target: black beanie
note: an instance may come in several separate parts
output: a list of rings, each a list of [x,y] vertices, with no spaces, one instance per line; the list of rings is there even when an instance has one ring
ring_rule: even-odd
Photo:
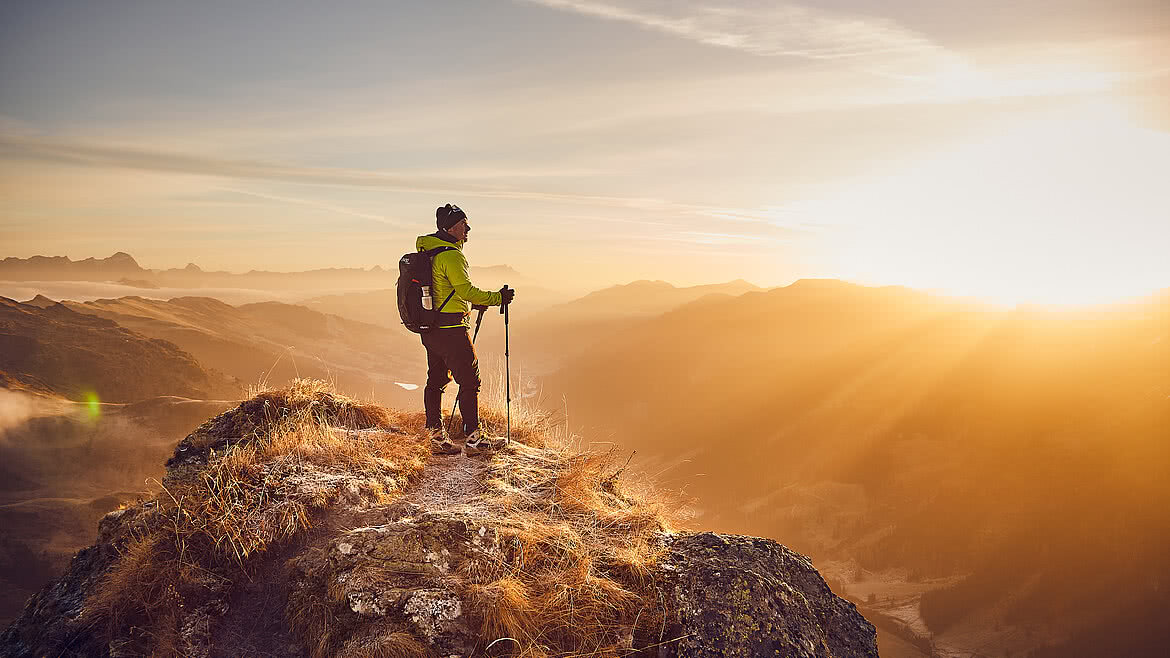
[[[448,230],[458,222],[466,218],[466,214],[457,205],[447,204],[436,209],[436,222],[437,228],[444,230]]]

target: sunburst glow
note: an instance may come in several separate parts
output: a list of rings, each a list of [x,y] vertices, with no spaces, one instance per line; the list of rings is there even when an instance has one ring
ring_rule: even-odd
[[[929,288],[1006,304],[1029,303],[1071,304],[1098,303],[1150,293],[1170,281],[1170,267],[1155,254],[1170,242],[1170,202],[1161,179],[1170,168],[1170,136],[1135,125],[1122,105],[1093,101],[1017,122],[956,149],[938,154],[898,173],[865,181],[842,193],[842,200],[821,205],[824,221],[850,226],[848,237],[833,250],[843,277],[864,281]]]

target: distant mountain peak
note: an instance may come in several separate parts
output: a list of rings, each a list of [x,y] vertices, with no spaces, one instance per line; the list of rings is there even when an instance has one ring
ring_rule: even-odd
[[[633,290],[638,291],[676,289],[676,286],[666,281],[642,279],[622,284],[617,284],[598,290],[591,292],[586,296],[591,296],[608,293]]]
[[[49,256],[35,255],[26,259],[9,257],[0,262],[0,270],[6,278],[15,280],[79,278],[90,277],[100,277],[92,280],[104,280],[111,275],[130,274],[139,274],[145,272],[130,254],[119,251],[107,258],[100,259],[91,257],[75,261],[66,256]]]
[[[500,274],[520,274],[517,270],[509,265],[501,264],[502,265],[480,266],[475,268],[485,273]]]
[[[34,298],[22,303],[25,305],[34,306],[40,308],[48,308],[56,305],[59,303],[41,294],[37,294]]]
[[[833,278],[803,278],[795,281],[788,286],[789,288],[800,289],[834,289],[857,288],[865,287],[858,284]]]

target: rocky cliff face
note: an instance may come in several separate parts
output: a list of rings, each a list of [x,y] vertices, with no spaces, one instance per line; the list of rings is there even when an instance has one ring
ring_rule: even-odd
[[[78,553],[66,575],[31,598],[20,619],[0,636],[0,653],[7,656],[254,655],[307,656],[618,656],[877,656],[874,628],[847,602],[834,595],[807,559],[768,539],[677,531],[671,526],[669,507],[636,490],[609,454],[580,454],[547,446],[535,427],[520,427],[511,447],[490,457],[432,456],[420,434],[422,418],[364,405],[301,383],[297,389],[262,395],[204,424],[179,444],[159,494],[103,518],[95,545]]]

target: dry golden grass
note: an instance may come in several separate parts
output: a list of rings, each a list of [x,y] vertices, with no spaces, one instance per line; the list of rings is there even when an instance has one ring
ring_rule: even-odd
[[[664,615],[649,575],[660,554],[659,534],[673,530],[682,513],[682,505],[625,481],[616,451],[581,453],[551,440],[543,450],[520,444],[496,456],[491,465],[491,491],[482,505],[483,521],[499,529],[510,559],[493,564],[470,560],[459,569],[472,613],[478,616],[485,643],[508,638],[491,646],[490,654],[517,656],[610,656],[630,650],[634,632],[652,638]]]
[[[251,440],[238,442],[221,455],[211,454],[206,468],[192,477],[171,483],[140,506],[134,535],[122,549],[122,555],[86,603],[84,614],[101,622],[111,638],[125,636],[131,627],[138,629],[133,649],[154,655],[176,655],[180,612],[187,603],[224,589],[241,576],[247,559],[309,527],[312,511],[334,503],[341,496],[357,496],[371,502],[385,502],[402,492],[410,478],[421,472],[429,455],[429,447],[416,433],[386,432],[396,420],[388,410],[338,395],[322,382],[296,380],[288,389],[263,392],[239,408],[262,409],[264,417],[249,423],[258,428]]]
[[[466,588],[471,600],[483,610],[492,612],[483,616],[483,632],[486,638],[513,638],[524,635],[527,631],[533,605],[525,583],[518,579],[504,576],[483,584],[473,582]]]
[[[336,658],[426,658],[430,655],[426,647],[409,633],[397,631],[366,635],[354,638],[344,644],[336,654]]]

